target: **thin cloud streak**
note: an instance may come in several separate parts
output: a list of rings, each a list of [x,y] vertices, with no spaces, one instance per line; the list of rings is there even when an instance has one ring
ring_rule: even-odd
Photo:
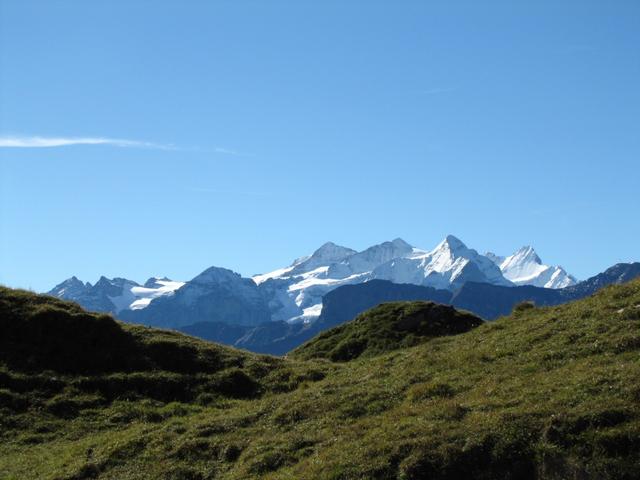
[[[103,137],[53,137],[31,136],[0,136],[0,148],[51,148],[84,145],[102,145],[129,148],[142,148],[166,150],[178,150],[174,145],[134,140],[109,138]]]
[[[54,148],[80,146],[107,146],[123,148],[153,149],[155,150],[209,153],[239,157],[250,157],[251,155],[230,148],[222,147],[205,148],[195,147],[182,147],[171,144],[165,144],[145,141],[104,137],[62,137],[28,136],[0,135],[0,148]]]

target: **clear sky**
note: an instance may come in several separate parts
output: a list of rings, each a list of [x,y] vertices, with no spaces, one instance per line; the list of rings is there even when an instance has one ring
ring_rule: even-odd
[[[44,290],[72,275],[94,283],[101,274],[143,281],[154,274],[185,280],[214,264],[249,275],[281,267],[329,240],[358,249],[398,237],[427,250],[450,232],[473,248],[505,254],[531,243],[546,263],[560,264],[582,279],[619,261],[640,260],[640,4],[639,0],[595,1],[299,1],[64,1],[0,0],[0,284]]]

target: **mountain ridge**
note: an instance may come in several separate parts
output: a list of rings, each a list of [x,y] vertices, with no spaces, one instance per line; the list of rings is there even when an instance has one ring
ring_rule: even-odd
[[[492,283],[507,286],[514,285],[507,277],[513,269],[502,271],[496,263],[497,256],[483,256],[453,235],[447,235],[436,247],[429,251],[416,248],[400,238],[380,243],[359,251],[329,242],[324,243],[311,254],[296,259],[290,265],[265,274],[254,275],[252,279],[257,285],[267,305],[271,320],[309,323],[318,318],[321,312],[323,295],[340,286],[361,283],[375,279],[391,280],[395,283],[409,283],[443,289],[455,290],[468,281]],[[48,294],[78,302],[90,310],[109,312],[127,318],[134,316],[127,310],[143,310],[160,297],[168,297],[187,284],[199,282],[204,272],[228,271],[219,267],[211,267],[187,282],[174,282],[166,278],[151,277],[143,286],[131,280],[101,277],[95,286],[72,277],[53,288]],[[560,268],[543,265],[536,254],[531,262],[518,264],[520,269],[537,268],[549,277],[544,283],[552,287],[563,286],[573,278]],[[530,279],[514,278],[515,284],[541,282],[541,272],[538,276]]]

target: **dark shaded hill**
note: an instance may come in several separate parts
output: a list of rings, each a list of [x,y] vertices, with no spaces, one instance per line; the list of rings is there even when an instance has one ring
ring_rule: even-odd
[[[351,479],[407,480],[484,479],[554,480],[563,479],[636,479],[640,459],[640,280],[606,288],[576,303],[542,308],[525,305],[508,316],[456,335],[421,337],[420,344],[348,362],[270,358],[203,342],[177,333],[124,325],[33,294],[1,289],[0,360],[0,478],[49,480],[96,479],[140,480]],[[79,347],[77,355],[57,365],[59,350],[50,350],[42,339],[50,335],[61,348]],[[126,356],[115,369],[102,362],[119,355]],[[107,340],[94,351],[91,347],[95,338]],[[73,366],[70,362],[97,362],[92,366]],[[393,321],[386,333],[394,335]]]
[[[112,398],[122,395],[145,393],[165,400],[195,398],[203,392],[225,396],[255,396],[273,386],[260,383],[269,373],[282,367],[282,360],[270,357],[263,357],[203,341],[175,332],[125,324],[116,321],[108,315],[86,312],[76,304],[51,297],[0,287],[0,364],[11,371],[37,375],[49,373],[84,376],[83,382],[72,382],[76,389],[101,392],[104,398]]]
[[[482,324],[482,320],[466,312],[459,312],[452,307],[431,302],[395,302],[382,304],[361,314],[352,321],[324,332],[309,342],[292,351],[290,355],[294,358],[306,359],[317,358],[325,358],[335,361],[348,361],[360,357],[369,357],[393,350],[414,346],[430,338],[464,333]]]

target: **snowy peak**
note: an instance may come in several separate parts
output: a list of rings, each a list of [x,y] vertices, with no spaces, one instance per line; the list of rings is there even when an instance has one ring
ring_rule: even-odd
[[[439,252],[450,252],[453,254],[464,254],[468,249],[466,245],[459,239],[452,235],[447,235],[443,241],[432,251],[432,254],[435,254]]]
[[[119,277],[110,279],[102,275],[95,284],[83,283],[74,276],[53,288],[48,293],[53,296],[76,302],[88,310],[117,314],[124,310],[138,309],[145,308],[155,298],[171,294],[185,283],[172,281],[167,278],[151,278],[142,286],[134,281]]]
[[[314,252],[311,256],[311,258],[315,258],[320,260],[333,261],[338,261],[342,259],[351,254],[356,253],[356,251],[346,247],[340,246],[332,242],[326,242]]]
[[[157,277],[151,277],[144,283],[143,287],[148,288],[159,288],[167,282],[171,282],[171,280],[165,276],[161,278]]]
[[[560,266],[551,266],[545,265],[535,251],[531,246],[524,246],[511,255],[503,258],[493,254],[486,254],[498,265],[504,276],[516,285],[532,285],[545,288],[562,288],[576,284],[577,280]]]
[[[352,249],[338,245],[332,242],[327,242],[313,252],[313,254],[294,263],[291,269],[287,270],[287,275],[291,276],[309,272],[321,267],[327,267],[330,265],[341,261],[357,252]]]
[[[196,284],[230,284],[241,281],[242,279],[241,275],[228,269],[219,267],[210,267],[192,279],[189,283]]]
[[[503,263],[507,269],[509,265],[529,264],[529,263],[533,264],[542,265],[542,261],[535,251],[531,246],[524,246],[512,255],[506,258]]]
[[[357,253],[355,250],[345,247],[337,245],[332,242],[328,242],[324,244],[313,253],[305,263],[309,269],[322,265],[329,265],[329,264],[341,261],[353,254]]]
[[[429,252],[413,249],[412,254],[392,260],[375,268],[372,273],[372,278],[388,280],[397,283],[407,283],[445,289],[455,288],[468,281],[483,282],[501,285],[512,285],[509,281],[505,279],[499,269],[493,262],[476,251],[467,247],[461,240],[452,235],[448,236]]]
[[[193,324],[197,322],[222,322],[232,325],[255,325],[272,320],[264,297],[254,281],[226,268],[210,267],[186,283],[160,279],[155,280],[161,287],[157,289],[150,289],[139,287],[132,289],[135,295],[145,295],[129,308],[121,313],[120,318],[126,321],[148,325],[173,328]]]
[[[390,242],[384,242],[386,245],[386,243],[390,243],[397,249],[405,250],[409,251],[410,250],[414,247],[402,239],[401,238],[397,238]]]
[[[60,298],[72,300],[76,297],[86,292],[91,286],[91,284],[87,282],[86,284],[79,280],[76,276],[72,276],[72,277],[55,286],[48,294]]]

